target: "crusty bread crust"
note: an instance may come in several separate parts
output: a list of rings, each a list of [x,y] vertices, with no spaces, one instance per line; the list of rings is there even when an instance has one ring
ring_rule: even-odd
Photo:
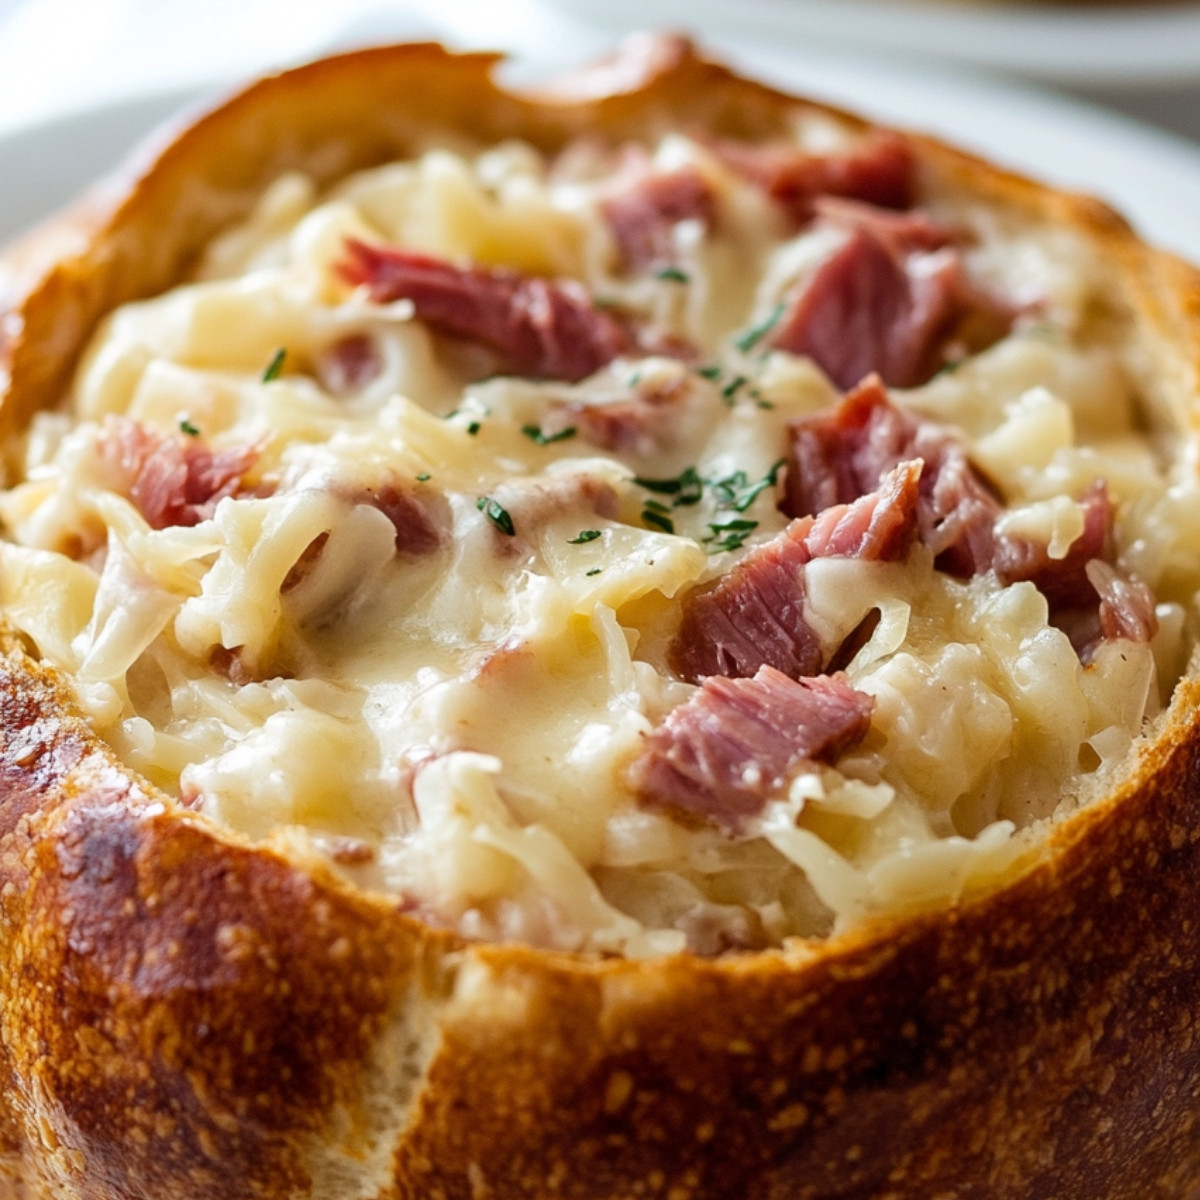
[[[1049,840],[993,891],[796,950],[630,962],[463,941],[398,910],[395,898],[357,892],[322,865],[244,843],[130,776],[76,713],[68,687],[9,638],[0,676],[0,1198],[401,1197],[412,1200],[668,1197],[675,1200],[985,1197],[1166,1200],[1200,1194],[1200,819],[1200,683],[1189,676],[1133,771],[1109,795],[1059,823]],[[518,96],[491,80],[495,58],[414,45],[349,54],[262,81],[163,142],[70,214],[12,251],[0,273],[4,432],[59,396],[90,331],[112,306],[171,285],[214,232],[246,212],[267,180],[298,165],[322,180],[404,154],[416,130],[469,128],[488,140],[516,134],[548,149],[590,129],[618,136],[684,123],[748,137],[779,130],[791,100],[661,40],[567,85]],[[923,168],[1031,219],[1074,224],[1104,246],[1125,304],[1136,307],[1154,380],[1142,384],[1163,425],[1195,437],[1200,287],[1194,270],[1143,247],[1120,220],[1096,201],[1054,193],[926,139],[917,139]]]

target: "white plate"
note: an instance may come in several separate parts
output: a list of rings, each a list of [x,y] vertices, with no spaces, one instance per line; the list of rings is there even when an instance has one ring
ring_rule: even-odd
[[[807,46],[816,38],[836,46],[883,52],[905,63],[923,57],[1010,71],[1053,82],[1096,85],[1200,83],[1200,3],[1097,5],[1081,4],[1031,4],[1001,0],[655,0],[649,19],[646,0],[556,0],[561,5],[595,23],[614,29],[647,21],[702,30],[705,34]]]
[[[996,160],[1067,187],[1093,192],[1116,206],[1150,239],[1200,263],[1200,147],[1089,107],[1016,86],[928,70],[918,71],[860,59],[742,51],[729,55],[735,63],[784,86],[815,95],[896,124],[933,131]],[[118,160],[153,125],[178,110],[188,93],[154,94],[0,135],[0,242],[54,210]]]

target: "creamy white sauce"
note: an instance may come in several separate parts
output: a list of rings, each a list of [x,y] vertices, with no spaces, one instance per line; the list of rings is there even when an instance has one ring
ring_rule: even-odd
[[[28,438],[25,480],[1,498],[0,603],[8,619],[74,679],[91,721],[134,769],[249,838],[304,837],[362,884],[399,893],[431,920],[476,936],[633,955],[712,947],[697,930],[752,924],[767,941],[819,935],[897,906],[946,902],[1002,873],[1038,838],[1040,824],[1127,752],[1173,682],[1197,579],[1195,474],[1162,465],[1141,436],[1122,347],[1085,344],[1086,315],[1105,274],[1071,234],[1010,228],[946,196],[931,209],[975,231],[967,263],[978,279],[1041,312],[991,349],[896,400],[961,430],[974,459],[1010,498],[1010,530],[1045,539],[1060,558],[1083,527],[1077,496],[1103,476],[1118,507],[1119,560],[1160,594],[1160,632],[1155,644],[1105,648],[1085,670],[1032,585],[950,579],[917,551],[906,565],[824,560],[808,573],[808,619],[829,638],[846,635],[874,608],[882,619],[847,669],[852,685],[876,698],[871,733],[836,768],[806,768],[735,837],[639,807],[624,774],[656,723],[695,691],[665,669],[673,601],[785,527],[769,486],[738,516],[757,523],[741,548],[714,554],[709,525],[723,516],[710,485],[695,505],[669,508],[674,533],[648,525],[638,475],[763,479],[784,453],[786,424],[836,399],[830,383],[806,360],[738,351],[734,340],[836,244],[839,234],[787,232],[765,198],[695,143],[673,136],[650,152],[662,167],[691,163],[718,189],[721,218],[714,232],[687,221],[674,231],[680,281],[619,272],[598,204],[604,179],[557,177],[531,148],[512,144],[471,155],[440,151],[353,177],[322,197],[304,177],[280,179],[249,220],[210,247],[194,283],[115,313],[98,333],[76,378],[70,414],[38,417]],[[671,359],[620,359],[579,384],[468,380],[469,356],[447,351],[402,302],[381,307],[347,285],[335,270],[346,235],[401,244],[457,261],[581,279],[590,290],[697,344],[721,374],[712,380]],[[172,437],[185,425],[215,450],[257,444],[263,494],[224,498],[200,525],[154,531],[115,489],[98,448],[116,415]],[[521,431],[563,405],[623,403],[645,386],[685,388],[688,419],[667,444],[615,456],[577,436],[541,445]],[[365,497],[384,482],[443,498],[438,549],[397,556],[391,521]],[[378,357],[378,373],[349,398],[324,391],[317,364],[333,342],[368,335]],[[517,529],[509,538],[478,504],[500,496]],[[310,573],[289,587],[292,570],[317,539],[326,539]],[[264,383],[263,368],[286,347],[283,376]],[[616,515],[597,512],[594,487],[610,488]],[[803,137],[824,144],[830,131],[814,125]],[[239,665],[213,668],[215,646]]]

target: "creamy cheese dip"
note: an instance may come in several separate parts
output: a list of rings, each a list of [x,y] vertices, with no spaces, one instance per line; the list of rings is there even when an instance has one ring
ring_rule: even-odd
[[[40,415],[27,433],[21,476],[1,499],[0,603],[43,658],[68,672],[94,728],[145,778],[239,835],[321,855],[361,886],[393,893],[422,918],[476,937],[633,956],[786,944],[917,904],[949,903],[1036,853],[1048,819],[1086,798],[1126,756],[1181,674],[1197,573],[1200,499],[1191,463],[1173,462],[1146,435],[1132,342],[1108,293],[1108,269],[1072,231],[1013,226],[923,180],[914,199],[936,231],[866,232],[858,209],[789,213],[763,172],[705,141],[676,135],[644,148],[576,146],[551,161],[526,145],[440,149],[351,177],[324,194],[299,174],[280,178],[247,221],[212,243],[191,280],[165,295],[121,308],[98,331],[61,410]],[[788,754],[772,779],[745,765],[730,786],[749,799],[737,817],[649,795],[637,767],[718,693],[678,668],[681,612],[804,516],[783,511],[797,423],[823,419],[858,379],[778,341],[799,296],[858,238],[903,264],[907,320],[953,271],[966,316],[933,340],[938,361],[902,367],[887,404],[953,439],[1002,508],[992,533],[1065,562],[1087,527],[1089,488],[1104,480],[1112,543],[1088,576],[1097,589],[1138,589],[1152,616],[1143,636],[1082,637],[1035,582],[945,569],[919,533],[892,558],[818,553],[805,566],[797,602],[831,672],[864,701],[870,722],[835,752]],[[469,296],[507,297],[501,326],[475,337],[389,281],[396,250],[448,264]],[[551,349],[542,304],[586,312],[595,360],[582,360],[576,335]],[[796,146],[853,154],[857,136],[825,119],[797,126]],[[543,362],[567,367],[513,373],[509,359],[531,328]],[[528,282],[574,280],[562,299]]]

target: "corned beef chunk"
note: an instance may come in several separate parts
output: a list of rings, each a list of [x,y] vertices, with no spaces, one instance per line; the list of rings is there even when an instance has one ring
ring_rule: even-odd
[[[561,379],[574,382],[589,376],[632,346],[630,333],[614,316],[595,307],[583,287],[572,281],[555,282],[507,270],[461,267],[418,253],[346,239],[341,275],[351,284],[365,286],[372,300],[379,303],[411,299],[418,318],[439,334],[482,344],[496,355],[503,371],[528,377]]]
[[[239,492],[244,476],[259,458],[259,447],[250,444],[215,452],[197,436],[161,434],[125,417],[113,417],[106,424],[100,447],[101,456],[112,471],[121,477],[120,488],[127,493],[152,528],[161,529],[173,526],[192,526],[210,517],[221,499]]]
[[[845,230],[844,241],[786,298],[784,311],[771,333],[771,347],[812,358],[842,389],[853,387],[874,371],[888,384],[907,388],[926,381],[947,361],[947,346],[969,328],[971,349],[980,349],[998,339],[1010,326],[1012,313],[970,283],[949,231],[940,229],[920,214],[896,214],[862,204],[827,202],[818,206],[819,222]]]
[[[623,264],[628,270],[672,262],[675,252],[673,234],[676,226],[683,221],[698,221],[709,227],[715,222],[716,204],[711,187],[694,166],[684,166],[669,172],[643,174],[602,202],[601,208],[616,241]]]
[[[886,130],[874,130],[851,149],[825,154],[816,154],[782,142],[756,144],[725,139],[713,141],[710,148],[725,165],[760,188],[778,204],[794,228],[801,228],[812,217],[818,197],[834,196],[855,199],[887,209],[907,209],[915,200],[915,166],[911,145],[901,134]]]
[[[710,590],[691,593],[684,599],[681,624],[668,652],[673,670],[692,683],[710,676],[750,677],[766,665],[794,679],[819,673],[837,647],[825,647],[804,619],[805,587],[803,567],[815,557],[834,556],[889,561],[903,559],[917,532],[918,463],[905,463],[885,477],[878,489],[846,505],[833,505],[818,516],[797,520],[774,539],[750,552]]]
[[[937,568],[965,579],[994,569],[1002,584],[1030,581],[1047,597],[1051,622],[1066,630],[1081,658],[1088,659],[1100,637],[1149,638],[1155,629],[1153,598],[1142,584],[1119,574],[1113,562],[1113,508],[1103,481],[1096,481],[1080,499],[1085,528],[1062,558],[1052,558],[1045,542],[996,529],[1005,507],[994,489],[971,464],[962,441],[953,431],[893,405],[878,377],[870,377],[830,411],[791,424],[788,469],[780,509],[796,519],[869,493],[899,462],[922,461],[917,510],[921,541],[934,553]]]
[[[770,666],[762,666],[752,678],[734,679],[715,677],[706,680],[689,700],[674,710],[647,738],[645,750],[630,767],[630,781],[643,805],[713,822],[733,833],[744,819],[760,813],[771,794],[779,790],[800,762],[817,760],[830,763],[863,738],[869,726],[874,699],[850,687],[843,676],[827,676],[793,680]]]

